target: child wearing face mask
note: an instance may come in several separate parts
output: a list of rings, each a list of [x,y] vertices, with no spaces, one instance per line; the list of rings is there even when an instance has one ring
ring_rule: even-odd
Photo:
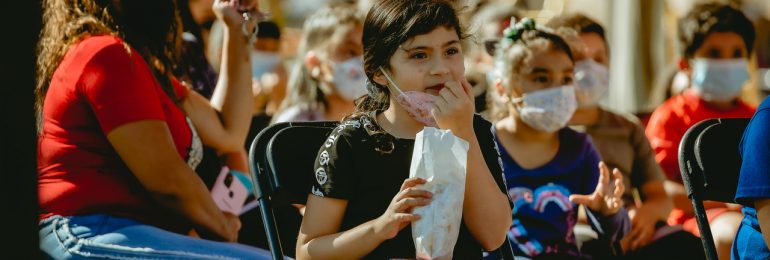
[[[752,23],[742,12],[730,6],[712,3],[698,5],[680,21],[680,38],[683,48],[683,57],[680,63],[680,69],[691,75],[691,87],[682,94],[671,98],[654,111],[646,129],[646,133],[656,154],[656,159],[668,178],[666,189],[673,198],[674,208],[668,220],[669,224],[683,224],[685,229],[697,235],[699,234],[691,203],[687,197],[683,186],[678,163],[678,148],[682,137],[692,125],[709,118],[751,117],[756,109],[743,102],[739,97],[743,85],[749,77],[748,70],[749,55],[752,51],[755,33]],[[734,206],[732,210],[721,203],[705,203],[720,259],[729,257],[730,249],[741,215]]]
[[[254,113],[271,115],[275,112],[286,93],[287,75],[286,70],[283,65],[283,61],[280,55],[281,35],[280,29],[277,24],[271,21],[263,21],[258,23],[258,31],[256,36],[256,40],[251,51],[253,91],[255,94],[255,104]]]
[[[578,107],[569,123],[574,130],[587,133],[605,163],[610,167],[619,169],[624,174],[625,191],[622,196],[624,205],[632,222],[631,230],[622,242],[627,257],[647,258],[664,255],[674,258],[679,257],[693,258],[692,253],[702,251],[701,241],[690,233],[675,227],[667,226],[666,221],[672,208],[671,199],[665,191],[663,184],[665,178],[638,119],[632,115],[617,113],[597,104],[609,89],[609,51],[603,27],[597,22],[582,14],[572,14],[549,21],[549,26],[555,29],[570,45],[576,60],[575,65],[575,89]]]
[[[366,76],[363,71],[361,36],[362,30],[361,16],[355,6],[345,4],[327,7],[318,11],[306,19],[303,26],[303,33],[300,41],[297,55],[298,59],[291,73],[286,91],[287,95],[273,118],[273,122],[302,121],[316,121],[339,120],[353,111],[354,105],[353,101],[366,94],[365,82]]]
[[[427,126],[451,130],[453,134],[469,142],[465,190],[460,231],[450,259],[482,259],[482,250],[495,250],[503,243],[507,229],[511,224],[509,201],[506,197],[502,171],[491,130],[491,123],[474,114],[473,99],[470,86],[465,79],[461,40],[464,34],[452,4],[447,1],[425,0],[383,0],[375,2],[363,24],[364,66],[368,80],[368,94],[357,102],[356,110],[333,131],[319,151],[315,167],[315,181],[311,189],[297,243],[297,258],[346,259],[375,259],[416,258],[410,223],[421,218],[411,210],[431,203],[431,194],[419,187],[428,180],[408,177],[416,134]]]
[[[563,39],[546,28],[536,26],[533,20],[525,18],[518,23],[512,22],[496,48],[495,61],[496,77],[495,84],[498,101],[494,109],[497,122],[494,127],[501,154],[509,195],[514,202],[513,219],[508,235],[513,241],[516,254],[536,259],[565,258],[575,259],[608,257],[622,252],[619,247],[619,242],[630,226],[628,216],[622,205],[621,195],[624,191],[623,176],[617,168],[611,174],[607,166],[602,163],[588,136],[565,127],[577,107],[573,75],[574,63],[571,49]],[[578,204],[584,205],[587,210],[588,222],[599,235],[599,239],[603,244],[596,252],[581,252],[576,245],[573,228],[577,221]]]

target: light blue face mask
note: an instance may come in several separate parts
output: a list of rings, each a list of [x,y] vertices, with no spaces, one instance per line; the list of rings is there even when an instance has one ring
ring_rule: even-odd
[[[251,50],[251,58],[252,78],[256,79],[260,79],[262,75],[273,70],[279,63],[281,57],[276,53],[260,51],[256,50]]]
[[[730,101],[739,96],[743,85],[749,78],[747,67],[748,63],[747,59],[735,59],[725,60],[705,59],[699,58],[691,61],[693,70],[692,79],[692,87],[700,97],[707,101],[716,101],[725,102]]]

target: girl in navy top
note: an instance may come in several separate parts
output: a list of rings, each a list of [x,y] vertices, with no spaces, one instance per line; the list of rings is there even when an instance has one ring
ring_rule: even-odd
[[[493,112],[493,117],[498,120],[494,128],[500,150],[509,195],[515,204],[512,212],[513,222],[508,235],[514,243],[515,254],[535,258],[549,258],[553,257],[577,259],[590,257],[578,249],[572,230],[577,220],[579,203],[587,208],[588,221],[606,245],[600,246],[602,252],[592,252],[592,257],[603,257],[620,253],[617,243],[630,226],[627,214],[622,206],[621,199],[624,188],[621,174],[616,168],[610,177],[610,172],[600,159],[588,136],[565,127],[576,108],[573,80],[574,62],[571,51],[563,39],[544,28],[536,27],[533,20],[525,19],[505,30],[503,40],[498,44],[495,57],[497,78],[495,86],[498,97]]]

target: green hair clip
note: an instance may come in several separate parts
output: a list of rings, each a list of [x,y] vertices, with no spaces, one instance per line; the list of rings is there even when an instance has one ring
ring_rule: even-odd
[[[524,32],[530,30],[536,30],[536,25],[534,20],[530,18],[524,18],[517,23],[515,17],[511,17],[510,23],[509,27],[504,30],[503,34],[505,38],[513,42],[520,40]]]

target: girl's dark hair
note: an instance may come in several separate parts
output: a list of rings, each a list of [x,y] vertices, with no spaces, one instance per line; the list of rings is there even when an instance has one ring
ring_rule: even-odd
[[[42,120],[42,108],[48,88],[54,73],[70,46],[90,35],[115,35],[122,38],[141,55],[148,64],[153,74],[167,95],[177,102],[172,86],[172,66],[177,59],[177,50],[181,43],[181,24],[177,11],[176,0],[128,0],[124,1],[104,0],[44,0],[43,28],[38,46],[36,97],[36,107],[39,131]]]
[[[681,44],[684,58],[692,58],[697,49],[701,47],[707,36],[713,32],[732,32],[737,34],[743,39],[748,53],[752,53],[755,37],[755,29],[751,21],[739,10],[729,5],[714,3],[707,3],[697,5],[683,18],[679,22],[679,40]]]
[[[389,106],[390,92],[387,87],[376,83],[373,78],[380,73],[379,68],[389,69],[389,60],[402,43],[415,36],[429,33],[440,26],[455,30],[460,39],[468,38],[464,34],[455,8],[449,1],[439,0],[382,0],[375,3],[370,9],[365,19],[362,42],[364,47],[364,69],[368,79],[367,85],[368,95],[357,100],[355,111],[352,116],[357,116],[380,110],[386,110]]]
[[[579,34],[590,33],[595,33],[601,38],[603,42],[606,47],[607,52],[609,52],[609,46],[606,37],[604,28],[596,21],[583,14],[572,14],[562,17],[556,18],[548,22],[547,26],[556,30],[557,30],[561,27],[571,28]]]

